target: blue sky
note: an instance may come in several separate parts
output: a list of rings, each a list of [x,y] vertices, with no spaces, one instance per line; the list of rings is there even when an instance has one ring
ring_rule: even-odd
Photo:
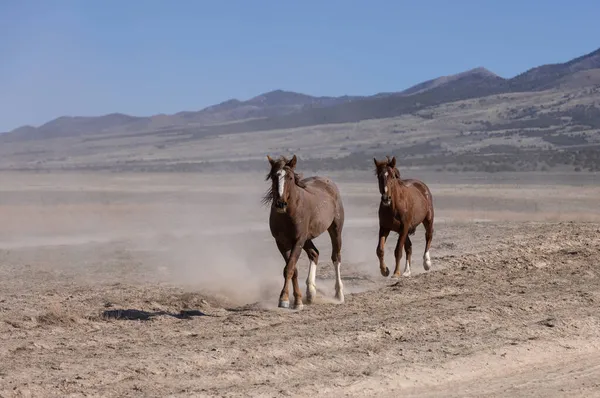
[[[600,2],[595,0],[561,1],[491,1],[311,0],[293,1],[271,0],[120,0],[84,1],[51,0],[1,0],[0,5],[0,132],[26,124],[39,125],[61,115],[88,116],[119,112],[140,116],[197,109],[232,98],[245,99],[277,88],[315,95],[372,94],[379,92],[401,90],[424,80],[483,66],[504,77],[511,77],[531,67],[546,63],[562,62],[600,48]]]

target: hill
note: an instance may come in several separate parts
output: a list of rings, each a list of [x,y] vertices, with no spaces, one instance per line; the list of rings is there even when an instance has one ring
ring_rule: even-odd
[[[140,132],[158,129],[197,126],[210,126],[227,123],[211,129],[217,132],[237,132],[300,127],[329,123],[341,123],[397,116],[444,103],[504,93],[527,92],[577,85],[591,85],[600,83],[600,75],[593,70],[600,68],[600,49],[564,63],[538,66],[510,79],[505,79],[481,67],[454,75],[440,77],[417,84],[403,91],[382,93],[365,96],[317,97],[289,91],[277,90],[259,95],[246,101],[233,99],[196,111],[185,111],[170,115],[158,115],[150,117],[136,117],[116,113],[98,117],[60,117],[37,128],[26,126],[12,131],[13,139],[36,139],[104,132]]]
[[[149,117],[136,117],[117,113],[96,117],[79,117],[63,116],[53,120],[39,127],[26,126],[18,128],[10,132],[12,139],[24,140],[76,136],[86,134],[111,131],[132,132],[183,126],[210,125],[251,119],[274,118],[300,112],[306,109],[314,109],[346,103],[362,97],[343,96],[339,97],[316,97],[299,93],[280,90],[275,90],[244,101],[233,99],[205,108],[199,111],[184,111],[171,115],[157,115]]]
[[[480,67],[468,71],[453,75],[445,76],[423,82],[409,88],[399,93],[402,95],[409,95],[421,93],[447,84],[460,79],[471,78],[489,79],[490,81],[498,80],[499,76],[482,67]]]
[[[526,91],[541,90],[551,88],[556,86],[558,82],[579,72],[600,68],[600,49],[574,59],[565,63],[543,65],[529,70],[511,79],[509,83],[511,90],[521,92]]]
[[[255,131],[286,128],[294,128],[322,124],[355,122],[363,120],[393,117],[412,113],[429,107],[451,102],[489,96],[493,94],[531,92],[576,85],[582,87],[600,84],[600,73],[596,73],[600,67],[600,49],[562,64],[546,65],[532,69],[511,79],[505,79],[483,68],[478,68],[456,75],[443,77],[418,84],[400,93],[384,93],[325,108],[313,109],[281,117],[264,120],[254,120],[232,126],[215,128],[221,133],[230,132]]]
[[[9,134],[0,135],[0,170],[102,170],[125,171],[236,171],[263,170],[265,154],[298,154],[305,170],[366,170],[372,166],[372,157],[394,154],[400,157],[402,167],[457,171],[600,171],[600,68],[584,69],[596,66],[597,52],[566,63],[533,69],[512,79],[505,79],[481,68],[425,82],[401,92],[382,93],[367,97],[316,97],[278,90],[244,101],[230,100],[199,111],[148,117],[134,117],[117,113],[98,117],[61,117],[37,128],[25,126]]]
[[[185,124],[212,124],[229,122],[239,120],[258,118],[277,117],[301,111],[308,108],[315,108],[326,107],[345,103],[361,97],[352,97],[348,96],[336,97],[316,97],[299,93],[281,90],[275,90],[257,96],[246,101],[241,101],[234,99],[212,106],[206,108],[196,112],[182,112],[175,115],[181,117]],[[178,121],[174,121],[172,125],[178,125]]]

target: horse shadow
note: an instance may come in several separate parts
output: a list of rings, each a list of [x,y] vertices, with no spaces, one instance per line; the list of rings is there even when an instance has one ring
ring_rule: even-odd
[[[182,310],[178,313],[174,313],[166,311],[156,311],[152,312],[134,309],[114,309],[112,310],[107,310],[102,312],[102,318],[106,319],[123,320],[131,320],[148,321],[158,316],[167,316],[185,320],[191,319],[198,316],[206,316],[206,314],[198,310]]]

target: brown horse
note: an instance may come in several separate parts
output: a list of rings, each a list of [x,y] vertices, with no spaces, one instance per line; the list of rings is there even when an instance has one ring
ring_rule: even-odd
[[[379,259],[381,274],[386,277],[390,274],[384,260],[384,246],[390,231],[398,232],[399,236],[395,251],[396,266],[392,277],[400,277],[400,263],[403,247],[406,254],[406,263],[403,275],[410,276],[411,272],[410,268],[412,249],[412,245],[409,235],[413,235],[418,225],[423,223],[426,233],[426,244],[423,257],[423,266],[426,271],[430,270],[431,264],[429,252],[433,234],[434,212],[432,195],[427,185],[417,179],[401,179],[400,173],[396,166],[396,157],[388,158],[381,162],[374,158],[375,169],[379,184],[379,188],[381,195],[381,200],[378,213],[379,217],[379,240],[376,252]]]
[[[279,300],[279,307],[289,308],[289,284],[291,279],[293,285],[294,309],[303,308],[302,297],[298,284],[298,272],[296,264],[303,248],[307,254],[311,265],[306,282],[307,288],[306,292],[308,305],[312,303],[316,295],[315,276],[319,253],[312,240],[328,230],[332,245],[332,260],[336,276],[335,289],[338,302],[344,302],[343,286],[340,273],[341,260],[342,232],[344,221],[344,210],[339,190],[334,182],[328,178],[315,176],[302,179],[295,171],[297,160],[296,154],[289,160],[282,156],[277,161],[266,155],[271,167],[266,179],[271,181],[271,185],[263,199],[263,203],[271,206],[269,225],[277,246],[286,263],[283,274],[284,283]]]

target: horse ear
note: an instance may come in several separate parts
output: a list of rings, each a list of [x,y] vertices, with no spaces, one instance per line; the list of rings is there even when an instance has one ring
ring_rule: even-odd
[[[269,162],[271,165],[272,166],[274,165],[275,161],[268,155],[267,154],[267,158]]]
[[[297,159],[296,155],[294,154],[292,158],[287,164],[287,165],[290,169],[294,169],[296,167]]]
[[[396,166],[396,159],[394,155],[390,161],[389,160],[389,165],[390,167],[395,168]]]
[[[379,163],[375,157],[374,156],[373,160],[376,167],[378,167]]]

